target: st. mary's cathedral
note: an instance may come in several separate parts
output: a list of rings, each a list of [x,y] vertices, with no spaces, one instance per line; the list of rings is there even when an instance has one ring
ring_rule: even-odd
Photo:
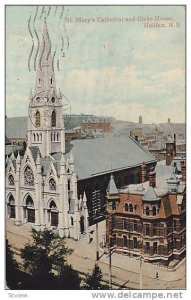
[[[40,230],[46,228],[55,228],[61,237],[71,237],[78,240],[88,232],[88,227],[98,221],[104,210],[105,198],[111,174],[113,175],[117,188],[120,189],[130,184],[136,184],[148,180],[149,171],[155,167],[157,161],[153,155],[133,138],[127,135],[102,138],[73,140],[66,144],[65,139],[65,131],[63,113],[62,94],[56,87],[54,69],[54,60],[51,54],[51,43],[45,19],[37,60],[36,79],[34,91],[30,93],[29,100],[27,134],[27,145],[26,150],[9,152],[6,161],[6,217],[21,227],[27,223]],[[22,124],[15,124],[15,127],[20,126]]]
[[[27,145],[26,150],[23,156],[18,152],[16,158],[14,153],[6,159],[6,217],[14,219],[16,225],[21,226],[28,222],[37,229],[51,228],[57,228],[61,237],[71,237],[79,241],[82,233],[86,233],[88,228],[88,211],[86,203],[87,201],[85,192],[78,196],[77,189],[77,177],[74,165],[74,160],[72,152],[65,154],[65,132],[63,114],[62,96],[60,90],[57,91],[54,72],[53,59],[51,53],[51,43],[45,19],[38,57],[38,66],[36,72],[36,80],[34,92],[30,94],[29,101],[29,110],[27,134]]]

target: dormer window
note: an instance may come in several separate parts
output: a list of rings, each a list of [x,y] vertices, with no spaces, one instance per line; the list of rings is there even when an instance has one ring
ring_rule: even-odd
[[[112,210],[116,210],[116,202],[113,202],[112,205]]]
[[[150,211],[148,205],[146,208],[146,215],[149,216],[150,215]]]
[[[129,207],[129,211],[132,212],[133,212],[133,206],[130,202]]]
[[[128,203],[125,203],[125,211],[128,211],[129,209],[129,207]]]
[[[156,206],[153,206],[153,210],[152,213],[153,211],[153,216],[156,216],[157,212]]]

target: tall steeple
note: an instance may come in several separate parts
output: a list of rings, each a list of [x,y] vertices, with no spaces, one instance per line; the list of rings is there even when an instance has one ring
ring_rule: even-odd
[[[48,31],[46,19],[45,17],[44,21],[44,25],[38,53],[37,57],[36,80],[34,93],[30,95],[29,100],[29,112],[28,125],[27,140],[28,146],[37,146],[40,150],[42,157],[48,156],[50,154],[54,152],[65,152],[65,132],[63,114],[62,96],[60,92],[57,94],[55,79],[54,68],[54,64],[52,55],[51,50],[51,42]]]
[[[35,88],[35,93],[41,92],[45,91],[50,93],[53,89],[56,93],[56,88],[54,71],[53,60],[51,50],[51,42],[48,31],[47,25],[46,18],[44,18],[44,26],[42,34],[42,39],[41,39],[39,51],[37,61],[36,83]]]

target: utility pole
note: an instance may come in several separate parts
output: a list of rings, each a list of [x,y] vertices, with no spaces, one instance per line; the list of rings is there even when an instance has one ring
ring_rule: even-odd
[[[100,260],[99,259],[99,245],[98,230],[98,223],[96,223],[96,261]]]
[[[112,289],[112,265],[111,261],[112,251],[113,250],[112,247],[112,236],[110,236],[109,239],[109,288]]]
[[[142,256],[140,256],[140,290],[142,290]]]
[[[144,289],[143,288],[143,283],[142,278],[143,280],[142,275],[142,268],[143,258],[142,254],[143,248],[143,240],[141,244],[140,260],[140,290]]]

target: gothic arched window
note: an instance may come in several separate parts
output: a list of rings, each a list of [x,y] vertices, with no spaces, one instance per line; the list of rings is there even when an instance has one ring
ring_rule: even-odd
[[[39,127],[40,125],[40,113],[38,110],[35,115],[35,126]]]
[[[146,215],[148,215],[149,217],[150,211],[148,205],[146,208]]]
[[[125,203],[125,211],[128,211],[129,209],[128,203]]]
[[[57,207],[54,201],[52,200],[50,203],[49,208],[50,206],[49,216],[50,214],[50,220],[51,226],[57,227],[58,225],[58,212]]]
[[[56,190],[56,183],[54,179],[52,177],[49,182],[49,189],[52,190]]]
[[[8,206],[10,207],[8,207],[9,213],[9,217],[11,218],[15,218],[15,200],[12,194],[11,194],[9,198],[9,202]]]
[[[51,123],[52,127],[56,127],[56,113],[54,109],[51,116]]]
[[[28,195],[26,201],[26,206],[29,207],[34,207],[34,203],[33,200],[30,195]]]
[[[8,177],[9,186],[10,185],[14,185],[15,184],[13,175],[11,173]]]
[[[156,207],[154,205],[153,210],[153,216],[156,216]]]
[[[24,175],[24,184],[28,186],[34,186],[34,177],[32,169],[28,166],[25,168]]]
[[[116,210],[116,202],[113,202],[112,205],[112,210]]]
[[[133,212],[133,206],[130,202],[129,207],[130,212]]]
[[[50,203],[49,207],[51,208],[49,209],[56,210],[57,210],[57,207],[54,201],[52,200]]]

